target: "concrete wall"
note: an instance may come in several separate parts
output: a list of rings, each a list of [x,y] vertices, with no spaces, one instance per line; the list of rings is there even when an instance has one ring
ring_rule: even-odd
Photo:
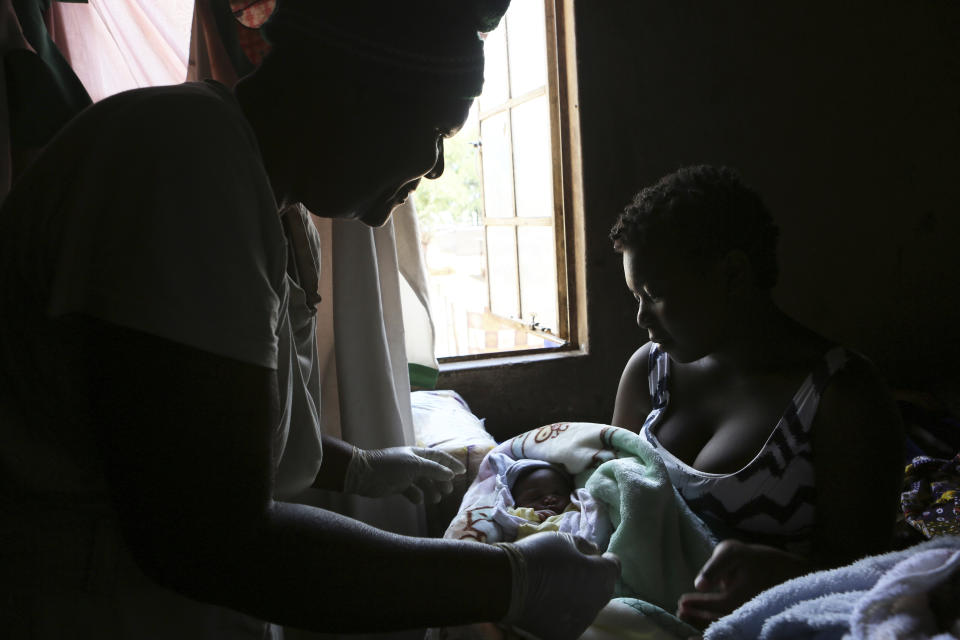
[[[587,356],[487,370],[444,372],[439,385],[459,390],[498,438],[555,420],[608,421],[620,371],[627,357],[645,339],[635,327],[633,303],[623,284],[619,256],[613,253],[605,234],[617,213],[639,188],[683,165],[703,162],[733,165],[761,192],[781,226],[781,283],[775,294],[782,307],[807,325],[870,356],[895,387],[922,387],[947,377],[960,378],[960,76],[960,4],[951,0],[884,2],[707,2],[687,0],[580,0],[576,14],[584,186],[589,339]]]

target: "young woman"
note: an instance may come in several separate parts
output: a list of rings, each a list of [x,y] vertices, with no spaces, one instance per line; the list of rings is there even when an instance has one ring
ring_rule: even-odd
[[[692,509],[723,539],[696,579],[695,591],[682,596],[678,604],[678,617],[701,627],[727,613],[767,587],[812,570],[846,564],[862,556],[886,550],[890,542],[902,469],[902,429],[894,402],[871,362],[797,323],[778,308],[770,294],[777,280],[776,247],[778,229],[760,198],[730,168],[698,166],[681,169],[640,192],[619,217],[610,234],[617,251],[622,253],[625,279],[638,304],[637,323],[649,340],[630,358],[621,377],[612,423],[642,433],[661,453],[674,484]]]

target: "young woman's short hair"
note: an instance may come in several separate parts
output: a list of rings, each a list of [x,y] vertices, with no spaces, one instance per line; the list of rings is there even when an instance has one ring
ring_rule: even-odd
[[[776,251],[779,231],[770,213],[756,191],[747,186],[735,170],[721,166],[700,165],[683,168],[662,178],[655,184],[641,190],[619,216],[610,233],[617,251],[628,249],[643,251],[644,247],[666,244],[690,259],[705,263],[720,259],[732,250],[741,250],[750,261],[757,287],[770,290],[776,283],[778,275]]]

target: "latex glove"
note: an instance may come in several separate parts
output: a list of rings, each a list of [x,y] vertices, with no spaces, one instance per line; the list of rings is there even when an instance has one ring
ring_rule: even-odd
[[[545,640],[562,640],[579,638],[611,597],[619,574],[619,559],[612,553],[601,554],[593,543],[569,534],[546,532],[529,536],[515,543],[497,543],[508,553],[513,577],[510,608],[502,623],[523,634]]]
[[[413,503],[427,502],[438,503],[442,496],[451,492],[453,477],[465,473],[465,468],[461,462],[448,453],[434,449],[404,446],[381,449],[366,450],[355,447],[344,479],[344,492],[370,497],[380,497],[401,493]]]
[[[735,540],[724,540],[715,547],[711,556],[701,569],[694,583],[695,592],[683,594],[678,601],[677,617],[691,625],[703,629],[712,622],[728,614],[761,592],[776,585],[809,572],[813,568],[805,558],[770,546],[750,544]]]

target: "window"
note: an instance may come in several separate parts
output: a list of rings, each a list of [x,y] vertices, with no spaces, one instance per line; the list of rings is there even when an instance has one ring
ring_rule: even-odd
[[[465,359],[535,350],[573,347],[567,243],[569,189],[563,178],[571,172],[565,164],[565,124],[561,56],[557,35],[562,2],[551,0],[514,0],[497,29],[485,36],[486,71],[483,94],[475,102],[466,125],[457,136],[445,142],[446,171],[438,181],[423,181],[413,197],[420,219],[436,334],[437,356],[443,359]]]

